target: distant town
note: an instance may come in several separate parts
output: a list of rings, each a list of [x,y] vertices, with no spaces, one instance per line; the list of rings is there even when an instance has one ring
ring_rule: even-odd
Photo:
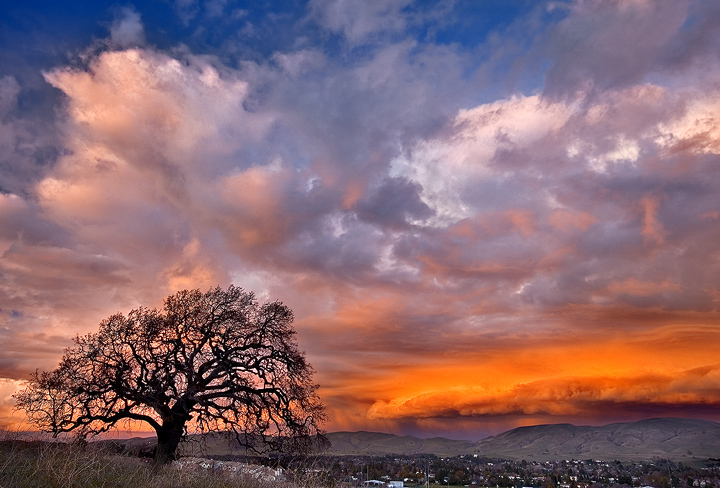
[[[402,488],[428,486],[466,487],[547,488],[653,487],[658,488],[701,488],[720,487],[720,458],[685,463],[663,460],[641,462],[588,460],[536,461],[507,461],[484,458],[477,455],[463,455],[452,457],[439,457],[432,455],[402,456],[387,455],[383,456],[325,456],[314,459],[309,465],[326,486],[338,486],[384,488]]]

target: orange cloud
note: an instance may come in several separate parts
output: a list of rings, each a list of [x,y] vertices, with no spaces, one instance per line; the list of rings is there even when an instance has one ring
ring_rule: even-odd
[[[393,363],[391,357],[363,355],[365,359],[381,360],[372,381],[360,374],[343,381],[344,388],[348,393],[377,399],[367,406],[366,421],[400,422],[412,419],[453,418],[487,418],[534,416],[549,421],[565,418],[610,419],[614,407],[624,412],[630,410],[673,413],[677,408],[716,408],[720,403],[720,364],[706,362],[720,344],[720,335],[713,329],[700,326],[667,326],[658,334],[651,332],[624,333],[598,341],[593,335],[584,338],[577,332],[557,342],[550,336],[528,343],[509,340],[489,350],[453,352],[438,348],[433,355],[400,364]],[[361,411],[355,410],[355,426],[360,422]],[[697,337],[704,337],[704,342],[697,342]],[[350,356],[346,360],[351,364],[354,359]]]
[[[660,205],[660,200],[657,198],[645,197],[641,200],[641,204],[643,211],[643,225],[642,234],[648,239],[658,244],[662,244],[664,240],[662,224],[658,220],[657,216]]]
[[[520,232],[523,237],[528,237],[535,233],[535,229],[534,220],[530,212],[524,211],[511,210],[507,212],[507,214],[510,221]]]
[[[681,289],[678,284],[669,282],[668,280],[661,282],[642,281],[634,277],[632,278],[628,278],[622,281],[614,282],[609,285],[607,289],[610,293],[615,294],[624,293],[641,296],[648,296],[668,291],[677,291]]]
[[[577,212],[565,210],[554,210],[549,217],[549,223],[554,227],[560,230],[567,230],[572,228],[585,231],[594,223],[598,221],[592,214],[585,212]]]

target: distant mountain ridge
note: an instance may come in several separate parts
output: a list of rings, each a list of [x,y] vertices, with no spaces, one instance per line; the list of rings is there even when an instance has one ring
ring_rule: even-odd
[[[518,428],[475,442],[440,438],[424,439],[408,436],[366,432],[338,432],[327,434],[332,445],[327,454],[342,455],[431,454],[446,456],[466,454],[505,459],[549,461],[567,459],[642,460],[661,458],[677,460],[720,458],[720,423],[705,420],[672,418],[659,418],[626,423],[618,423],[597,427],[566,424],[542,425]]]
[[[452,456],[471,452],[477,444],[466,440],[454,440],[441,437],[425,439],[407,435],[401,436],[390,434],[360,431],[358,432],[336,432],[327,434],[331,444],[328,454],[339,455],[373,455],[396,454],[415,454],[420,453],[435,454],[443,456]]]

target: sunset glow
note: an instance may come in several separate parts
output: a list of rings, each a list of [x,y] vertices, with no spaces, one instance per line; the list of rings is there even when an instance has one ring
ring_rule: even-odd
[[[235,285],[254,291],[261,301],[280,299],[295,312],[299,342],[314,368],[329,418],[326,430],[358,430],[477,439],[521,425],[545,423],[601,424],[664,416],[720,419],[720,4],[697,0],[425,1],[399,0],[270,2],[266,5],[230,0],[147,2],[109,8],[72,1],[66,6],[34,1],[0,7],[0,396],[0,428],[27,427],[11,396],[34,369],[53,369],[74,336],[94,331],[104,317],[140,306],[160,307],[163,297],[180,289]]]

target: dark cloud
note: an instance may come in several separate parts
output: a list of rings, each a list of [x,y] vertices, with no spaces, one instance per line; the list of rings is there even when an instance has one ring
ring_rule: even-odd
[[[41,110],[39,114],[28,108],[25,99],[37,94],[22,88],[16,78],[12,76],[0,77],[0,155],[0,192],[20,194],[24,196],[30,191],[29,187],[40,178],[48,168],[52,166],[61,153],[58,138],[53,125],[54,114]]]
[[[410,227],[413,221],[421,222],[433,216],[434,212],[420,198],[421,187],[416,183],[411,182],[405,179],[396,177],[384,180],[377,188],[364,199],[360,200],[357,204],[357,212],[361,219],[378,225],[383,228],[397,228],[402,229]]]
[[[616,89],[643,82],[646,76],[656,71],[659,65],[662,71],[663,58],[678,40],[678,33],[687,15],[688,1],[662,1],[656,2],[634,1],[613,1],[603,2],[579,1],[572,6],[573,14],[561,22],[554,34],[551,48],[555,53],[553,66],[548,70],[545,94],[551,97],[566,95],[573,96],[576,92],[590,89],[602,92],[609,89]]]

